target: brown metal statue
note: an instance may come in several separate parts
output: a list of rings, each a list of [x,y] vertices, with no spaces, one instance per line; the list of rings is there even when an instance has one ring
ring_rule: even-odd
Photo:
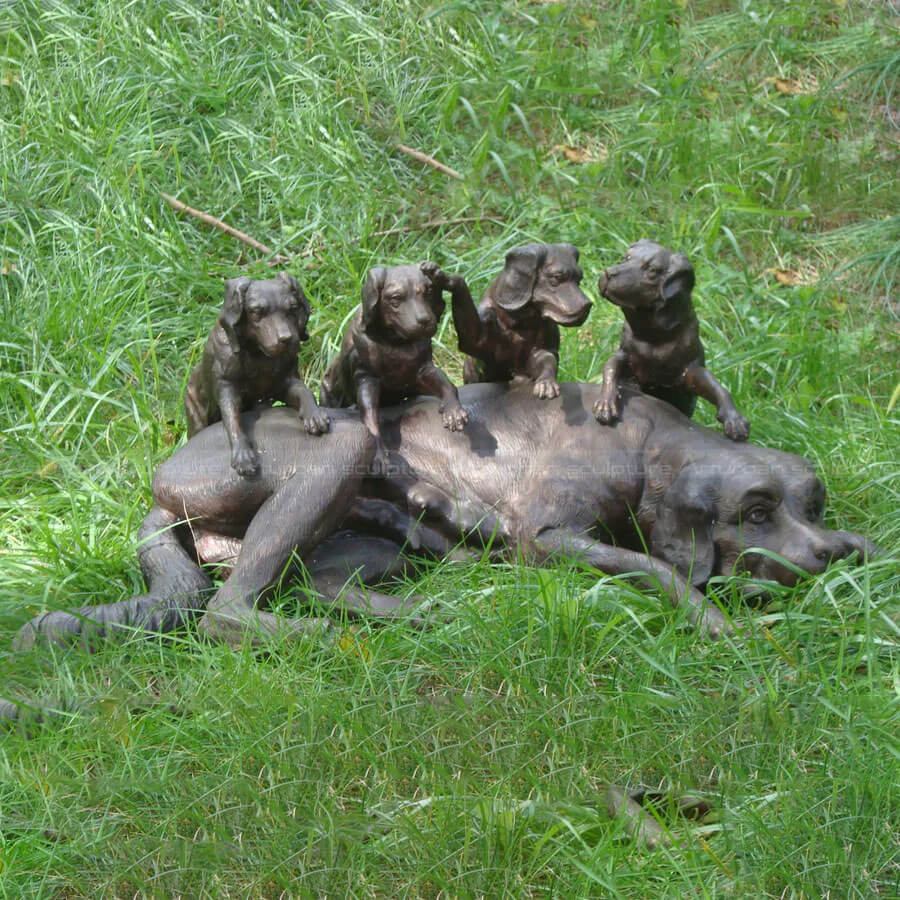
[[[704,366],[704,353],[691,297],[695,279],[692,266],[684,254],[673,252],[653,241],[640,240],[629,247],[622,263],[606,270],[599,278],[598,289],[603,296],[623,310],[626,319],[619,348],[604,366],[601,396],[592,411],[602,424],[611,424],[620,416],[620,382],[629,376],[637,382],[641,390],[668,402],[688,416],[692,415],[698,395],[713,404],[726,436],[735,441],[744,441],[749,437],[750,423],[738,411],[730,394]]]
[[[346,331],[340,352],[325,374],[319,391],[322,405],[338,408],[358,403],[361,419],[377,442],[373,470],[382,473],[385,462],[385,453],[381,439],[378,412],[380,406],[395,404],[420,394],[439,397],[443,426],[451,431],[462,431],[469,417],[459,402],[457,390],[442,371],[433,364],[431,343],[445,306],[442,296],[450,278],[433,262],[422,264],[371,269],[362,290],[361,308]]]
[[[577,326],[583,324],[590,311],[591,303],[578,286],[583,275],[578,265],[579,250],[570,244],[545,244],[533,243],[513,249],[506,256],[504,270],[490,282],[477,311],[467,289],[454,294],[452,308],[460,349],[468,355],[464,368],[464,383],[508,381],[518,378],[533,382],[535,396],[544,399],[558,397],[559,326]]]
[[[329,416],[319,408],[312,393],[299,376],[297,355],[300,343],[308,339],[307,324],[311,309],[308,300],[295,276],[281,273],[275,278],[255,281],[245,277],[230,279],[225,286],[225,302],[205,345],[201,362],[190,374],[184,398],[189,437],[222,419],[231,449],[231,465],[241,476],[251,476],[259,470],[259,456],[241,423],[240,414],[259,402],[279,400],[296,409],[310,434],[321,434],[329,429]]]

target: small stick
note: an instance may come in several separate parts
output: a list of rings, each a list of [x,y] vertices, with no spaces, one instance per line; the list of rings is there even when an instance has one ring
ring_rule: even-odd
[[[291,262],[291,257],[278,253],[245,233],[210,215],[187,205],[166,193],[160,195],[175,209],[186,213],[234,237],[247,245],[272,258],[270,262],[274,264]]]
[[[430,220],[423,223],[411,225],[394,227],[390,229],[372,232],[370,236],[386,236],[420,230],[425,230],[445,226],[462,224],[483,221],[491,222],[497,224],[503,224],[500,220],[489,217],[473,216],[449,219],[445,218]]]
[[[460,173],[430,156],[402,144],[396,144],[397,149],[413,158],[434,168],[460,181],[465,179]]]

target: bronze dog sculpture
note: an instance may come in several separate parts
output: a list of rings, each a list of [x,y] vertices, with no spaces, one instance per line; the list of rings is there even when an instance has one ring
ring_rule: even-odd
[[[345,333],[340,352],[325,374],[319,391],[322,405],[338,408],[358,403],[361,419],[375,439],[376,447],[373,465],[375,471],[383,471],[385,455],[380,434],[378,412],[380,405],[390,405],[419,394],[439,397],[443,426],[452,431],[461,431],[467,423],[467,413],[460,404],[457,390],[442,371],[433,364],[431,342],[444,309],[442,292],[449,278],[435,263],[424,262],[419,265],[371,269],[363,286],[361,307]]]
[[[307,324],[310,313],[309,301],[295,277],[283,273],[272,279],[254,281],[244,276],[226,281],[224,305],[206,342],[201,362],[190,374],[184,398],[189,437],[215,422],[222,420],[231,446],[231,465],[242,476],[251,476],[259,467],[259,456],[240,423],[240,414],[257,402],[279,400],[296,409],[310,434],[321,434],[329,429],[329,418],[317,405],[313,395],[299,376],[297,358],[300,343],[308,339]]]
[[[139,555],[149,592],[131,600],[39,615],[20,630],[17,645],[25,648],[40,639],[86,644],[116,632],[172,630],[197,616],[206,635],[231,642],[278,633],[304,633],[324,620],[281,619],[259,606],[295,551],[305,561],[315,588],[337,606],[378,617],[416,613],[413,603],[359,587],[359,580],[372,583],[402,565],[402,549],[442,555],[461,542],[502,547],[536,559],[570,557],[609,574],[635,575],[687,610],[688,620],[713,637],[729,632],[728,620],[702,593],[710,577],[742,571],[758,579],[792,586],[802,572],[821,573],[832,560],[875,550],[864,537],[823,527],[824,488],[806,459],[729,439],[693,423],[666,402],[624,389],[618,428],[597,428],[591,410],[601,394],[597,385],[563,384],[557,400],[540,400],[525,386],[482,384],[461,389],[471,419],[463,441],[448,440],[436,399],[426,397],[381,412],[381,434],[391,462],[386,478],[367,477],[376,442],[355,417],[335,411],[332,432],[314,440],[286,409],[253,410],[242,418],[262,452],[259,478],[248,481],[229,470],[225,430],[220,424],[201,431],[158,468],[153,485],[154,506],[142,525]],[[240,547],[234,570],[215,595],[197,560],[197,549],[218,543]],[[434,501],[421,520],[408,512],[406,495],[423,487]],[[338,527],[354,529],[335,536]]]
[[[533,243],[513,249],[507,254],[503,271],[493,279],[476,311],[468,291],[454,295],[452,308],[460,349],[468,355],[464,368],[464,383],[507,381],[517,377],[529,380],[537,397],[547,399],[558,397],[559,326],[579,326],[586,320],[591,308],[590,301],[578,287],[583,274],[578,266],[579,251],[572,244],[541,244]]]
[[[601,396],[594,408],[595,417],[603,424],[610,424],[618,418],[620,382],[630,376],[636,380],[641,390],[668,402],[688,416],[693,414],[698,395],[714,405],[726,436],[735,441],[744,441],[749,437],[750,423],[738,411],[730,394],[704,366],[704,353],[691,297],[694,281],[693,269],[685,254],[675,253],[651,240],[641,240],[630,246],[622,263],[606,270],[598,280],[599,293],[623,310],[626,319],[619,348],[604,366]]]

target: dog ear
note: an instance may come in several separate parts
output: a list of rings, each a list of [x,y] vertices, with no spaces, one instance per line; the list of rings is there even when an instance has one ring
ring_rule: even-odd
[[[580,254],[578,248],[573,245],[568,243],[565,243],[560,245],[568,251],[571,252],[574,258],[574,261],[577,265],[579,258]]]
[[[685,253],[676,253],[671,256],[666,274],[660,289],[662,303],[667,303],[675,298],[688,299],[695,283],[695,277],[693,268]]]
[[[656,520],[650,533],[650,548],[652,555],[661,558],[691,580],[692,585],[699,586],[705,584],[712,574],[715,561],[715,548],[712,533],[715,513],[710,481],[688,464],[682,470],[661,499]]]
[[[437,321],[440,322],[446,308],[446,304],[444,300],[442,291],[432,285],[426,289],[425,299],[427,304],[433,313]]]
[[[225,285],[225,301],[218,320],[224,331],[233,352],[237,354],[240,349],[240,340],[238,336],[237,329],[244,312],[244,302],[247,289],[251,282],[250,278],[244,276],[228,280]]]
[[[361,301],[362,315],[362,324],[366,330],[377,321],[377,312],[381,297],[381,293],[386,279],[387,269],[383,267],[377,267],[370,270],[362,289]]]
[[[301,341],[306,341],[310,338],[307,330],[306,323],[311,312],[311,305],[297,278],[292,275],[282,273],[289,285],[291,292],[298,302],[302,311],[306,315],[298,315],[299,337]]]
[[[508,311],[517,311],[531,301],[535,282],[540,267],[546,259],[546,247],[542,244],[533,243],[512,249],[506,256],[504,269],[499,278],[498,288],[495,293],[495,302],[502,309]]]

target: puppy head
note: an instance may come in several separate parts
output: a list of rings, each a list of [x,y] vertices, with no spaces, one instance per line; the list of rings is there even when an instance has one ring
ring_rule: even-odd
[[[572,244],[545,244],[533,243],[512,249],[506,256],[504,269],[491,285],[491,293],[497,306],[509,313],[524,312],[530,303],[536,313],[561,325],[571,326],[583,324],[590,310],[590,301],[579,288],[582,272],[578,265],[579,251]]]
[[[681,253],[675,253],[653,241],[644,239],[630,245],[621,263],[606,270],[599,278],[598,287],[601,294],[613,303],[625,309],[654,309],[661,310],[668,305],[676,307],[689,300],[694,283],[694,271],[687,257]]]
[[[281,273],[276,278],[256,281],[243,277],[226,281],[225,301],[219,320],[233,351],[237,353],[243,348],[257,351],[270,358],[296,354],[300,343],[308,339],[307,324],[311,309],[307,298],[296,278],[286,273]]]
[[[372,337],[377,336],[389,342],[409,342],[430,339],[436,331],[439,319],[444,310],[444,303],[440,292],[417,266],[380,267],[370,270],[363,287],[361,301],[363,330]]]

